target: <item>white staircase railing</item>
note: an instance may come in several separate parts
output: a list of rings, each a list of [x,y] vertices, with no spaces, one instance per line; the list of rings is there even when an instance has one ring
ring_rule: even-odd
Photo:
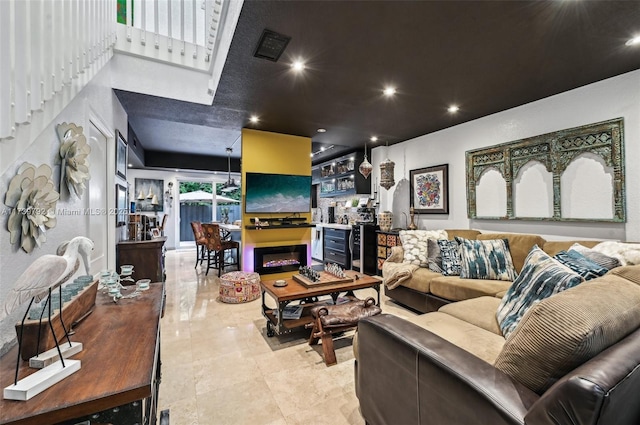
[[[223,0],[120,0],[125,10],[119,10],[118,21],[116,51],[158,60],[207,72],[210,71],[210,62],[218,34],[223,6]],[[224,0],[229,2],[234,0]]]
[[[0,8],[0,140],[13,137],[17,125],[30,123],[35,112],[44,110],[54,98],[59,97],[57,108],[70,102],[73,96],[58,96],[65,91],[76,93],[108,62],[112,55],[112,48],[116,40],[115,24],[117,0],[1,0]]]

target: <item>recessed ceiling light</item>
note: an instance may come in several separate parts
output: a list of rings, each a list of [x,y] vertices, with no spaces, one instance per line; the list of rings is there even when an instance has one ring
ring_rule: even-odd
[[[379,139],[375,136],[372,136],[370,139],[371,142],[375,142]]]
[[[305,64],[304,62],[300,60],[297,60],[293,62],[291,66],[294,71],[299,72],[304,70],[305,68]]]
[[[383,94],[386,96],[394,96],[392,95],[396,94],[396,90],[394,87],[388,86],[390,87],[386,87],[383,91]]]
[[[319,133],[323,133],[327,131],[326,129],[322,128],[318,128],[317,131]]]
[[[310,153],[310,157],[313,158],[314,154],[315,153]]]
[[[254,115],[250,117],[250,122],[253,123],[257,123],[259,120],[259,118],[255,115]]]
[[[325,147],[321,147],[320,150],[322,153],[325,149]]]
[[[448,109],[448,112],[453,113],[455,113],[459,111],[459,107],[455,105],[450,105]]]
[[[640,36],[635,36],[637,37],[632,38],[625,43],[628,46],[639,44],[640,44]]]
[[[133,166],[130,162],[128,165],[129,168]]]

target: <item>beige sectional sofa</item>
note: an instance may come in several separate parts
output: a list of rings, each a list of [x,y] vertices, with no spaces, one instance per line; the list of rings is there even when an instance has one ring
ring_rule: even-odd
[[[396,286],[385,286],[385,293],[388,297],[401,304],[419,312],[424,313],[438,310],[442,306],[451,302],[465,300],[485,296],[497,297],[501,298],[511,285],[509,281],[477,279],[464,279],[457,276],[446,276],[423,267],[413,270],[409,277]],[[551,256],[562,250],[567,250],[576,242],[587,247],[593,247],[599,241],[547,241],[539,235],[508,233],[482,233],[476,230],[462,229],[446,229],[448,237],[451,241],[456,237],[481,240],[498,239],[507,239],[514,267],[519,274],[522,269],[525,259],[535,244]],[[398,264],[402,263],[403,257],[403,247],[393,247],[391,256],[385,261],[382,268],[383,278],[387,281],[398,269]]]
[[[640,387],[640,266],[616,267],[604,275],[539,301],[530,308],[508,338],[503,337],[495,315],[501,298],[493,296],[482,296],[444,305],[439,310],[406,320],[386,314],[361,321],[354,341],[356,386],[361,412],[367,424],[430,424],[607,425],[637,425],[640,421],[640,404],[636,401]],[[543,244],[551,253],[568,246],[563,243]],[[445,284],[434,284],[439,278],[435,277],[425,284],[434,291],[441,290]],[[537,239],[531,236],[519,240],[523,247]],[[457,296],[454,289],[440,295]],[[456,282],[451,285],[464,288],[464,283]]]

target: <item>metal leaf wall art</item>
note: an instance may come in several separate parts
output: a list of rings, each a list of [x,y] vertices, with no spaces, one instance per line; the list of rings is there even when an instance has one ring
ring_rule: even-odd
[[[56,131],[61,142],[59,153],[61,161],[60,186],[60,191],[65,185],[70,193],[74,193],[78,198],[81,198],[85,188],[85,182],[89,180],[90,176],[88,164],[88,156],[91,150],[83,133],[83,128],[73,123],[69,123],[64,122],[56,127]]]
[[[24,163],[18,170],[18,174],[11,179],[5,198],[5,204],[12,209],[7,223],[7,227],[10,233],[10,242],[14,244],[18,243],[25,252],[30,253],[37,246],[41,246],[46,240],[46,231],[56,226],[56,209],[59,193],[55,190],[52,178],[52,168],[44,164],[36,168],[35,166],[29,163]]]

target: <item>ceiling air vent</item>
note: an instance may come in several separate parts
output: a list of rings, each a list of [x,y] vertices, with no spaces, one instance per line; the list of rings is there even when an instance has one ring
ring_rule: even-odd
[[[285,49],[288,43],[291,39],[291,37],[283,35],[267,29],[265,29],[262,34],[259,42],[254,53],[254,57],[266,59],[273,61],[277,61]]]

